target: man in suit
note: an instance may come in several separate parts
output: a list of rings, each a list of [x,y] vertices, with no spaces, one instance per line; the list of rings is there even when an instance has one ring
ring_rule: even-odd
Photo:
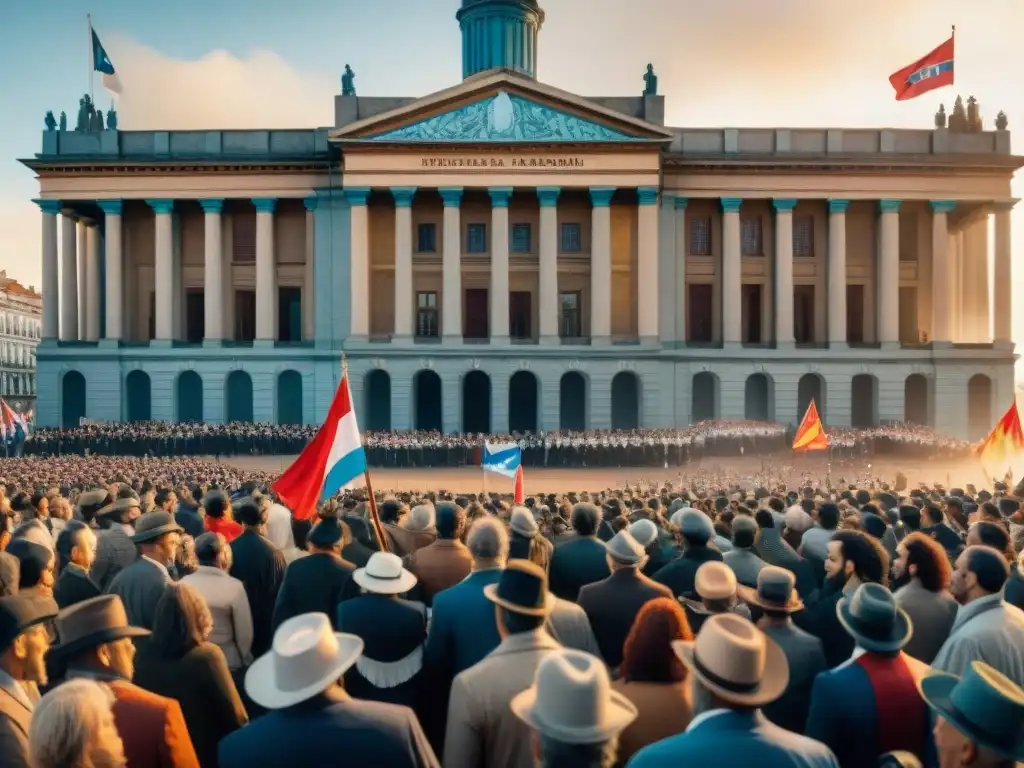
[[[133,564],[139,555],[133,540],[135,522],[141,515],[139,500],[134,496],[118,499],[98,512],[96,518],[99,523],[100,531],[98,535],[96,557],[91,569],[91,576],[101,590],[105,590],[121,570]]]
[[[28,734],[33,708],[39,697],[38,685],[48,683],[45,657],[50,645],[49,635],[44,624],[54,616],[41,601],[16,596],[0,597],[0,768],[29,768]]]
[[[466,515],[462,508],[451,502],[441,502],[435,508],[435,523],[437,538],[433,543],[418,549],[406,557],[406,568],[418,578],[418,587],[414,596],[422,600],[427,607],[431,606],[434,596],[439,592],[457,584],[469,575],[472,568],[472,555],[460,540],[465,526]]]
[[[585,611],[597,640],[604,661],[613,669],[621,666],[624,643],[640,610],[647,601],[659,597],[672,597],[671,590],[643,575],[641,571],[647,559],[645,550],[626,529],[617,533],[606,545],[606,559],[612,575],[601,581],[586,585],[580,590],[578,604]]]
[[[244,497],[235,506],[234,517],[244,528],[243,533],[231,542],[232,560],[230,575],[240,580],[245,587],[251,610],[254,634],[252,653],[258,656],[269,650],[273,637],[273,612],[286,567],[284,557],[264,535],[269,512],[269,501],[264,497]]]
[[[785,517],[780,523],[770,510],[762,509],[755,512],[755,518],[760,530],[755,547],[759,555],[766,564],[782,567],[794,573],[798,593],[809,597],[817,586],[818,581],[811,563],[799,555],[793,547],[783,538],[781,528],[785,523]]]
[[[682,554],[654,574],[653,580],[665,586],[676,596],[693,594],[696,571],[707,561],[723,561],[723,555],[719,550],[708,545],[715,534],[711,520],[704,512],[690,508],[682,508],[672,518],[678,525],[685,544]]]
[[[684,732],[647,746],[634,755],[629,764],[632,768],[668,768],[672,766],[714,766],[718,768],[838,768],[839,764],[830,750],[823,744],[780,728],[765,718],[759,709],[780,697],[788,685],[788,666],[784,652],[748,620],[735,614],[719,614],[708,619],[695,641],[672,641],[673,650],[689,670],[695,717]]]
[[[483,660],[455,677],[451,690],[443,762],[447,766],[502,766],[508,768],[534,768],[529,728],[511,712],[510,703],[513,697],[532,685],[537,668],[544,658],[562,647],[543,629],[552,604],[544,570],[530,561],[511,560],[497,583],[484,588],[484,595],[494,603],[501,644]]]
[[[97,542],[95,532],[83,523],[74,520],[57,537],[56,545],[57,551],[64,564],[54,587],[54,598],[59,608],[64,608],[77,602],[97,596],[102,592],[90,576],[90,569],[95,559]]]
[[[178,702],[149,692],[133,684],[135,648],[133,639],[148,636],[150,631],[130,625],[123,603],[115,595],[104,595],[75,605],[59,613],[56,624],[61,643],[51,650],[51,655],[66,668],[65,679],[87,678],[105,683],[114,694],[114,720],[123,742],[129,765],[157,768],[198,768],[198,760]]]
[[[337,682],[355,663],[363,651],[363,641],[356,636],[332,632],[328,616],[314,613],[294,617],[278,628],[276,648],[295,649],[287,658],[278,657],[273,650],[255,662],[246,677],[246,692],[253,701],[270,712],[224,738],[219,745],[219,768],[249,768],[253,766],[321,765],[332,761],[355,765],[371,765],[398,768],[439,768],[438,762],[414,713],[405,706],[352,699]]]
[[[758,533],[758,527],[756,521],[748,515],[742,514],[734,517],[731,527],[733,549],[723,554],[724,563],[732,569],[738,583],[751,588],[757,586],[758,574],[767,565],[758,555],[755,549],[755,545]]]
[[[949,635],[957,615],[958,605],[948,590],[951,579],[952,571],[945,551],[940,543],[922,532],[914,532],[902,539],[897,546],[897,555],[892,568],[895,581],[905,584],[894,593],[897,604],[910,616],[914,629],[913,636],[904,649],[905,653],[927,664],[932,662]]]
[[[576,602],[581,588],[585,585],[602,580],[609,575],[604,544],[595,535],[601,518],[597,507],[587,501],[575,504],[572,515],[572,525],[576,537],[556,545],[552,557],[549,572],[552,593],[565,600]]]
[[[131,625],[151,629],[155,619],[157,604],[171,583],[169,568],[174,562],[182,531],[170,513],[161,510],[149,513],[138,520],[132,540],[138,548],[140,556],[134,563],[121,571],[110,584],[106,593],[119,596],[125,607]]]

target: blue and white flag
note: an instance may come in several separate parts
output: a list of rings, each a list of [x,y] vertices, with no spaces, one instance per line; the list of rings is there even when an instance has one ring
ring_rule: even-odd
[[[521,451],[517,444],[512,442],[506,443],[495,443],[485,442],[481,461],[484,471],[496,473],[511,479],[515,478],[517,470],[521,464]]]
[[[102,73],[102,82],[104,87],[113,93],[118,94],[122,93],[122,85],[111,60],[95,31],[91,29],[93,60],[93,70]]]

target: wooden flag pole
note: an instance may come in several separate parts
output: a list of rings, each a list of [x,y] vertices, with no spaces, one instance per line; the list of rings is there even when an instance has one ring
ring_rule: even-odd
[[[375,498],[372,486],[369,467],[367,466],[364,476],[368,497],[368,502],[372,526],[380,544],[380,551],[385,552],[389,552],[388,540],[386,536],[380,520]],[[342,353],[342,376],[343,380],[347,380],[347,359],[344,353]],[[349,393],[351,397],[351,390],[349,387]]]

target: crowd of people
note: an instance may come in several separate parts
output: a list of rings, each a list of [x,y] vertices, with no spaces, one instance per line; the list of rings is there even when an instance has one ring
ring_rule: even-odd
[[[373,501],[356,491],[325,500],[312,520],[297,520],[268,486],[271,477],[203,460],[63,456],[0,460],[0,765],[4,768],[90,766],[282,766],[329,762],[373,766],[608,768],[612,766],[973,766],[1003,768],[1024,760],[1024,542],[1023,483],[983,489],[845,482],[728,482],[709,474],[678,484],[535,496],[516,504],[502,494],[382,492]]]

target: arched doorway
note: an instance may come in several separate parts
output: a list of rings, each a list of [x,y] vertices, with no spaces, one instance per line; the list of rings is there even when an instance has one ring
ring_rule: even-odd
[[[290,424],[295,425],[303,423],[303,386],[301,374],[294,370],[286,370],[279,373],[277,385],[277,423],[284,425]]]
[[[877,388],[877,380],[871,374],[859,374],[853,377],[851,387],[851,426],[855,428],[867,428],[878,425]]]
[[[575,371],[570,371],[563,374],[560,381],[559,403],[559,429],[563,431],[581,431],[586,429],[586,415],[587,411],[586,382],[582,374]]]
[[[771,383],[767,375],[763,373],[755,373],[748,377],[745,384],[745,419],[753,421],[772,421]]]
[[[63,428],[70,428],[79,426],[81,419],[86,417],[86,382],[84,376],[76,370],[71,370],[66,372],[62,378],[61,391],[61,424]]]
[[[126,411],[126,421],[148,421],[152,419],[151,402],[151,383],[149,375],[141,370],[133,370],[127,375],[125,383]]]
[[[254,422],[253,394],[253,386],[251,377],[247,372],[240,370],[234,370],[228,376],[226,382],[226,418],[228,422]]]
[[[926,376],[919,374],[912,374],[905,379],[905,387],[904,420],[910,423],[928,426],[931,422],[931,411],[929,393],[929,383]]]
[[[509,430],[515,433],[538,432],[538,383],[534,374],[528,371],[520,370],[510,378],[508,398]]]
[[[617,374],[613,379],[611,385],[611,421],[612,429],[624,430],[637,429],[640,424],[640,386],[638,376],[631,372],[624,371]]]
[[[798,383],[798,405],[796,417],[797,424],[801,423],[812,401],[815,406],[822,423],[826,421],[825,385],[821,375],[809,373],[802,376]]]
[[[994,426],[992,414],[992,380],[984,374],[977,374],[968,381],[968,435],[970,440],[974,441],[984,439]]]
[[[192,370],[186,370],[179,374],[176,385],[176,405],[177,421],[182,422],[203,422],[203,383],[199,374]]]
[[[435,371],[427,369],[419,371],[414,378],[413,382],[414,394],[414,426],[416,430],[443,432],[442,409],[442,392],[441,379]]]
[[[469,372],[463,377],[462,386],[462,432],[489,434],[491,430],[491,386],[489,376],[481,370],[474,370]]]
[[[717,418],[718,408],[718,380],[714,373],[705,371],[697,374],[693,377],[691,394],[692,402],[691,414],[693,423],[710,420]]]
[[[372,431],[391,431],[391,377],[385,370],[375,369],[368,373],[364,381],[366,417],[365,429]]]

